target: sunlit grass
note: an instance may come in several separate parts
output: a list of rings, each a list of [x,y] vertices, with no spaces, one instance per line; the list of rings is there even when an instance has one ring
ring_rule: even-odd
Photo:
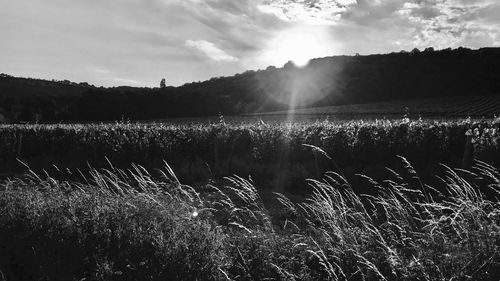
[[[282,194],[276,194],[276,203],[282,207],[270,213],[261,196],[251,181],[236,176],[227,178],[226,183],[195,188],[181,183],[167,164],[161,169],[161,177],[155,177],[138,164],[124,171],[112,166],[102,170],[92,169],[84,181],[61,181],[46,175],[32,173],[3,182],[0,195],[0,273],[7,280],[152,280],[468,280],[497,280],[499,276],[500,218],[500,204],[494,195],[500,193],[500,175],[497,169],[478,161],[470,172],[443,167],[441,186],[432,187],[421,184],[412,166],[402,158],[405,174],[393,173],[392,177],[380,182],[363,175],[367,186],[378,190],[377,195],[361,195],[354,192],[352,186],[339,171],[327,172],[322,179],[309,181],[312,192],[304,202],[294,202]],[[486,198],[485,193],[494,194]]]

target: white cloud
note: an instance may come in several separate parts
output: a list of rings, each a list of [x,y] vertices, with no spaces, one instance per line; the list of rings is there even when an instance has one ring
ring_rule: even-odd
[[[130,79],[115,77],[111,80],[121,83],[125,83],[127,85],[131,85],[138,86],[143,84],[143,82],[131,79]]]
[[[95,73],[102,74],[108,74],[112,72],[108,69],[102,68],[95,68],[94,71]]]
[[[211,42],[203,40],[186,40],[185,43],[186,46],[191,48],[196,49],[204,54],[209,58],[214,61],[221,62],[233,62],[238,61],[238,59],[228,54],[222,50],[217,47],[216,45]]]
[[[263,12],[261,13],[269,14],[273,15],[281,20],[289,22],[290,20],[288,17],[281,8],[271,5],[258,5],[257,7],[259,11]]]
[[[98,1],[76,0],[69,2],[65,0],[40,1],[36,0],[6,1],[0,10],[0,28],[3,40],[0,46],[0,63],[2,71],[13,75],[63,80],[86,81],[96,85],[114,86],[124,83],[154,86],[165,76],[171,85],[179,85],[188,82],[208,79],[215,76],[231,75],[250,69],[265,68],[276,60],[275,52],[281,44],[298,47],[287,38],[300,38],[301,29],[308,33],[319,34],[317,43],[307,43],[333,51],[317,54],[307,47],[304,56],[381,53],[427,47],[444,48],[461,46],[474,48],[500,45],[500,0],[149,0],[116,0]],[[286,52],[278,51],[285,61],[291,55]]]
[[[413,43],[417,46],[433,46],[439,48],[456,47],[460,46],[475,47],[490,46],[494,44],[496,35],[500,26],[498,23],[486,22],[486,17],[480,15],[481,11],[492,9],[495,5],[494,1],[488,0],[443,0],[439,1],[435,0],[416,3],[406,3],[398,13],[408,19],[409,24],[413,26],[415,31]]]
[[[298,22],[313,25],[333,25],[339,21],[342,13],[346,11],[349,6],[356,4],[356,0],[278,0],[270,0],[263,2],[265,3],[257,6],[259,10],[264,13],[271,14],[284,21],[289,22]]]

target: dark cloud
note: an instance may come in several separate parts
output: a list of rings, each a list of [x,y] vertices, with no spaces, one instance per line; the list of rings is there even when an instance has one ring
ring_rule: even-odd
[[[422,5],[414,9],[412,9],[411,14],[414,17],[419,18],[430,19],[435,18],[441,15],[442,15],[441,11],[437,8],[431,5]]]
[[[499,24],[500,22],[500,2],[495,2],[489,5],[478,9],[475,14],[475,19],[478,19],[483,21],[486,23],[495,24]]]
[[[370,25],[375,24],[381,21],[393,20],[397,20],[398,16],[394,14],[403,7],[406,1],[394,0],[379,1],[367,0],[358,0],[356,5],[350,6],[348,10],[342,15],[342,19],[353,22],[357,24],[366,25]]]

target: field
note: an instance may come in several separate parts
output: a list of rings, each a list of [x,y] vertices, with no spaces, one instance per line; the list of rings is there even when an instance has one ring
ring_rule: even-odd
[[[324,118],[328,116],[333,119],[360,118],[380,118],[384,116],[391,118],[405,116],[417,118],[419,117],[428,118],[454,118],[466,116],[485,117],[492,117],[496,114],[500,114],[500,97],[497,95],[481,95],[479,96],[445,97],[409,100],[393,101],[346,105],[297,109],[291,112],[285,111],[269,112],[255,115],[279,118],[281,116],[286,116],[292,113],[299,119],[308,118]]]
[[[399,119],[301,122],[238,122],[220,119],[210,124],[151,124],[129,123],[102,124],[2,125],[0,129],[0,168],[3,180],[0,188],[0,280],[498,280],[500,236],[499,204],[500,176],[496,168],[500,154],[499,141],[500,119],[421,120],[404,117]]]
[[[53,125],[0,125],[0,172],[4,174],[18,174],[26,170],[16,159],[20,160],[39,173],[43,169],[57,173],[55,167],[86,170],[89,165],[95,168],[108,167],[108,161],[121,168],[127,167],[132,163],[139,164],[149,169],[158,168],[165,160],[174,168],[181,179],[190,183],[237,174],[246,178],[251,175],[258,185],[283,185],[280,178],[293,182],[298,178],[319,177],[326,171],[340,166],[347,174],[367,172],[373,174],[377,168],[398,164],[397,155],[405,156],[423,175],[434,170],[436,164],[442,163],[462,168],[466,147],[471,155],[465,158],[476,158],[493,164],[499,157],[498,141],[499,119],[480,120],[462,119],[443,121],[402,118],[391,120],[299,122],[293,123],[273,122],[227,122],[223,120],[210,124],[135,124],[131,123],[72,125],[57,124]],[[313,145],[324,150],[334,161],[321,157],[307,145]],[[470,150],[467,146],[467,130],[474,131],[470,139]]]

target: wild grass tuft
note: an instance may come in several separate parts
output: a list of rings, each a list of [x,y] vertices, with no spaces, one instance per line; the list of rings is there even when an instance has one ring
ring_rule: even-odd
[[[125,170],[116,168],[110,163],[107,169],[89,169],[89,173],[73,173],[73,180],[63,180],[30,171],[24,176],[5,181],[0,189],[0,277],[6,280],[497,280],[500,276],[500,204],[497,198],[500,192],[500,174],[496,168],[478,160],[470,171],[444,167],[440,177],[442,185],[433,187],[423,184],[416,171],[406,159],[400,158],[404,171],[399,173],[390,168],[387,180],[377,181],[365,175],[360,175],[367,187],[377,191],[370,195],[357,194],[340,171],[325,173],[323,178],[309,181],[311,192],[303,202],[297,202],[282,194],[275,195],[283,211],[270,213],[252,180],[234,176],[226,178],[224,182],[196,188],[182,184],[167,164],[153,175],[139,164]]]

